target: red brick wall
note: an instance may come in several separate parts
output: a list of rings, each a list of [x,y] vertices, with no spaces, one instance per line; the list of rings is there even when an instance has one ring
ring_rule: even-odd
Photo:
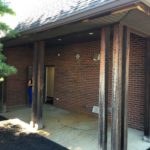
[[[7,106],[18,106],[25,105],[27,102],[27,71],[28,66],[32,64],[32,49],[31,49],[27,47],[17,47],[15,48],[11,48],[7,50],[6,49],[6,54],[8,59],[7,60],[8,63],[16,67],[18,71],[16,75],[11,75],[13,76],[8,77],[7,81],[6,98],[6,102]]]
[[[99,53],[100,45],[99,47],[99,42],[88,42],[90,43],[77,44],[69,45],[62,48],[58,48],[50,49],[52,48],[47,49],[46,54],[46,59],[45,61],[46,65],[54,65],[55,67],[55,98],[59,98],[59,101],[55,100],[55,105],[68,109],[76,111],[85,112],[91,112],[93,105],[97,105],[98,101],[98,93],[99,71],[99,63],[92,60],[94,53]],[[75,57],[76,54],[80,54],[80,59],[77,61]],[[60,53],[60,57],[56,56],[59,51]]]
[[[84,112],[91,113],[93,105],[97,105],[98,103],[99,66],[99,62],[95,62],[92,60],[94,53],[98,53],[100,49],[99,40],[94,42],[83,43],[77,44],[71,44],[66,46],[54,48],[47,48],[45,54],[45,65],[55,65],[55,77],[54,94],[55,98],[54,105],[67,109],[80,112]],[[130,66],[129,85],[129,100],[128,102],[129,106],[128,112],[129,126],[135,128],[139,129],[143,129],[143,124],[144,86],[144,51],[146,46],[145,39],[134,35],[132,35],[131,38]],[[8,62],[18,68],[18,74],[8,78],[7,87],[7,103],[9,106],[16,105],[21,105],[26,104],[27,100],[26,95],[27,67],[32,64],[32,50],[28,48],[14,48],[7,51],[8,58]],[[110,58],[109,81],[109,99],[111,99],[111,55]],[[76,54],[80,54],[80,59],[77,61],[75,57]],[[58,58],[57,53],[61,53]],[[56,100],[57,97],[60,100]]]
[[[144,66],[145,61],[145,57],[146,41],[145,39],[135,35],[131,35],[131,46],[130,59],[130,63],[129,82],[129,92],[128,109],[128,113],[129,113],[128,117],[129,121],[129,125],[134,128],[141,129],[143,129],[144,119],[144,104],[145,86],[145,78],[144,74],[145,70]]]

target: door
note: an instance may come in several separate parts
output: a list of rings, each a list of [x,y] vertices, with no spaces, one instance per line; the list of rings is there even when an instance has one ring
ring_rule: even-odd
[[[54,81],[55,71],[55,67],[53,66],[47,66],[46,69],[45,75],[46,73],[45,82],[45,103],[53,104],[54,96]]]

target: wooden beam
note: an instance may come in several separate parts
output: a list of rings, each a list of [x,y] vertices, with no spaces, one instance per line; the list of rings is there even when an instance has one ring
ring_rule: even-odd
[[[44,42],[39,42],[39,52],[38,59],[39,57],[38,66],[38,90],[37,105],[37,116],[38,124],[40,128],[43,126],[42,118],[42,114],[43,110],[42,111],[43,106],[42,108],[43,102],[43,98],[44,82],[44,53],[45,55],[44,50],[45,52],[44,46]]]
[[[122,28],[118,24],[114,26],[114,30],[113,45],[113,62],[112,79],[112,135],[111,142],[112,150],[120,150],[121,140],[120,142],[121,136],[121,102],[121,98],[122,80],[121,75],[122,77],[122,65],[121,67],[122,61]]]
[[[0,112],[4,111],[3,110],[3,82],[0,82]]]
[[[129,61],[130,45],[130,32],[128,28],[127,27],[123,27],[123,41],[122,46],[123,50],[122,57],[122,103],[121,110],[122,108],[121,121],[121,150],[127,150],[127,146],[128,130],[128,90],[129,74]]]
[[[43,96],[43,91],[44,75],[44,42],[42,41],[37,41],[39,42],[35,42],[34,46],[34,50],[33,65],[33,94],[32,111],[32,121],[31,121],[34,128],[37,124],[39,129],[43,127],[42,118],[42,112]]]
[[[6,112],[6,80],[5,82],[6,78],[5,77],[3,82],[0,82],[0,112],[2,112],[2,113]]]
[[[32,88],[32,115],[31,124],[32,122],[34,128],[36,121],[37,107],[36,109],[37,103],[37,77],[38,71],[37,73],[38,69],[38,65],[37,67],[38,61],[38,44],[36,43],[34,43],[34,47],[33,62],[33,79],[32,77],[33,82],[32,85],[33,83]]]
[[[115,24],[114,27],[113,47],[113,62],[112,81],[112,132],[111,144],[112,150],[127,150],[127,109],[128,91],[128,83],[129,63],[129,51],[130,43],[129,45],[130,38],[130,34],[127,28],[119,24]]]
[[[108,59],[110,48],[110,27],[106,27],[108,28],[103,28],[101,31],[101,41],[100,58],[100,74],[99,79],[100,77],[99,88],[99,149],[102,150],[106,150],[107,148],[107,122],[108,116],[107,112],[108,98]]]
[[[144,111],[145,109],[144,116],[144,140],[150,142],[150,38],[148,38],[147,41],[146,57],[146,66],[145,71],[146,69],[145,74],[145,81],[146,79],[145,86],[146,88],[145,89],[146,93],[145,91],[145,104]]]

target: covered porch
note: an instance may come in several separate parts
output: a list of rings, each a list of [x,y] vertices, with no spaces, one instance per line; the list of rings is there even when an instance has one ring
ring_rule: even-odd
[[[54,27],[51,29],[45,29],[36,33],[25,33],[20,38],[6,41],[6,49],[13,48],[17,46],[26,48],[27,47],[31,49],[32,54],[30,57],[33,63],[32,67],[33,87],[33,100],[32,109],[25,108],[6,113],[5,115],[11,118],[20,116],[20,118],[30,123],[30,120],[33,127],[38,126],[39,129],[45,127],[45,130],[49,133],[48,138],[65,146],[69,148],[76,149],[86,150],[89,142],[89,150],[99,149],[106,150],[108,145],[108,149],[117,150],[127,150],[127,141],[129,150],[141,148],[148,148],[148,144],[142,141],[143,136],[143,132],[132,129],[128,129],[128,122],[129,74],[130,70],[129,69],[130,60],[129,56],[130,50],[130,38],[133,34],[146,39],[146,66],[145,73],[146,79],[144,85],[146,85],[144,94],[147,96],[143,100],[145,104],[144,107],[145,112],[144,113],[145,118],[144,129],[145,140],[149,141],[150,135],[150,128],[149,115],[150,117],[149,102],[149,66],[150,62],[149,55],[150,42],[149,38],[150,32],[149,27],[150,21],[149,16],[149,8],[141,3],[123,9],[113,10],[111,13],[102,15],[90,16],[88,18],[82,17],[78,21],[62,24],[58,27]],[[61,52],[63,46],[78,42],[82,43],[83,42],[99,41],[98,53],[100,54],[100,62],[95,65],[97,67],[99,84],[95,91],[99,92],[97,104],[98,108],[98,119],[85,115],[72,113],[68,111],[59,109],[54,107],[46,106],[43,107],[44,95],[44,67],[46,64],[47,56],[53,51],[55,57],[63,55],[64,59],[60,59],[59,64],[68,65],[70,58],[58,51],[50,50],[55,46],[59,47]],[[58,90],[56,92],[60,97],[55,97],[55,103],[57,107],[61,106],[65,107],[65,104],[70,104],[69,97],[77,101],[82,101],[82,97],[87,96],[86,92],[81,90],[79,83],[82,82],[85,86],[86,84],[90,87],[86,80],[82,80],[88,75],[84,73],[84,77],[79,80],[74,80],[74,82],[79,88],[75,89],[74,86],[69,85],[67,90],[59,91],[59,88],[63,85],[58,83],[63,83],[60,76],[57,86]],[[79,47],[74,53],[75,56],[71,57],[75,59],[78,68],[73,68],[80,72],[81,70],[80,65],[82,57],[78,52]],[[76,104],[75,109],[80,112],[84,109],[90,112],[92,107],[85,104],[79,107]],[[64,93],[69,98],[62,104],[61,97]],[[74,90],[77,99],[72,98],[72,91],[66,91],[69,89]],[[83,67],[85,62],[88,64],[86,69],[91,61],[83,62]],[[58,72],[63,74],[66,80],[65,72]],[[24,119],[21,114],[26,114]],[[95,61],[99,61],[98,56]],[[109,125],[108,120],[112,120]],[[12,53],[9,50],[5,52]],[[129,132],[129,138],[126,137]],[[138,146],[137,142],[138,140],[140,145]],[[51,57],[48,61],[52,61]],[[73,73],[71,77],[75,77]],[[80,92],[84,92],[83,96]],[[50,49],[49,52],[45,49]],[[19,53],[22,55],[23,51]],[[67,54],[70,52],[68,49]],[[76,74],[80,76],[82,74]],[[68,142],[70,138],[72,140]]]

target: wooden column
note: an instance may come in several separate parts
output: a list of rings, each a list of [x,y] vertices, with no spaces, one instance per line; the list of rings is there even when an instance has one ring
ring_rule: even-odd
[[[34,47],[33,65],[33,94],[32,111],[32,122],[34,128],[37,124],[39,129],[43,127],[42,116],[42,112],[43,98],[44,76],[44,42],[42,41],[37,41],[39,42],[35,42]]]
[[[127,131],[128,127],[127,122],[127,112],[128,92],[128,84],[129,64],[129,59],[130,39],[130,34],[128,28],[125,27],[119,24],[115,24],[114,27],[113,47],[113,62],[112,81],[112,126],[111,137],[112,135],[111,142],[111,149],[114,150],[127,150]]]
[[[146,79],[145,86],[146,87],[145,92],[146,96],[145,94],[145,106],[144,111],[145,109],[144,116],[144,140],[150,142],[150,38],[148,38],[147,41],[146,57],[146,64],[145,71],[146,69],[145,74],[146,72],[145,76],[146,74],[145,79]]]
[[[3,82],[0,82],[0,112],[3,112],[3,88],[4,90],[3,86]]]
[[[6,79],[5,77],[3,82],[0,82],[0,112],[4,113],[5,111],[6,113]]]
[[[100,58],[100,74],[99,91],[99,149],[102,150],[107,150],[107,119],[108,117],[107,113],[108,95],[108,60],[110,48],[110,29],[108,26],[107,28],[103,28],[101,31],[101,41]]]
[[[123,47],[122,62],[122,101],[121,110],[122,108],[121,121],[121,150],[127,150],[128,140],[127,142],[128,138],[128,88],[129,84],[128,86],[129,80],[129,61],[130,45],[130,32],[128,28],[127,27],[123,27],[123,42],[122,49]]]

